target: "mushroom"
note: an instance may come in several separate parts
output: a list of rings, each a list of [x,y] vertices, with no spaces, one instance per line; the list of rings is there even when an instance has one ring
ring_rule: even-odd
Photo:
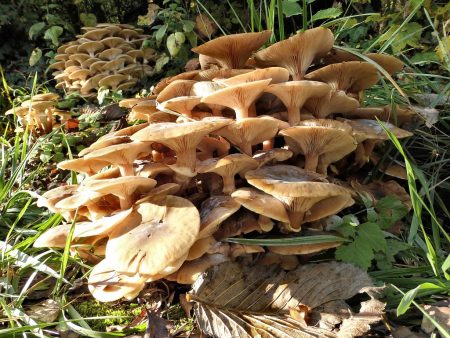
[[[210,104],[219,104],[231,108],[235,111],[237,122],[249,116],[249,108],[262,93],[271,81],[271,79],[266,79],[262,80],[234,85],[214,92],[202,98],[200,102]]]
[[[286,68],[295,81],[302,80],[307,70],[314,60],[327,54],[332,47],[334,42],[334,37],[331,31],[326,28],[319,27],[304,31],[293,36],[288,39],[278,42],[256,53],[253,57],[254,62],[259,67],[277,66]]]
[[[303,105],[308,99],[313,98],[322,97],[330,91],[330,86],[324,83],[313,81],[292,81],[283,83],[273,84],[267,87],[264,91],[271,93],[279,98],[287,108],[288,116],[288,121],[291,126],[297,125],[301,119],[301,114],[300,112]]]
[[[269,167],[265,167],[245,173],[248,183],[280,200],[284,205],[289,217],[289,224],[286,224],[287,230],[297,232],[301,230],[301,226],[306,220],[315,204],[322,202],[323,205],[329,198],[334,204],[334,197],[351,195],[348,190],[335,184],[330,183],[321,175],[301,169],[297,167],[286,165],[277,165]],[[327,207],[328,215],[334,214],[342,209],[342,204],[333,210],[333,204]]]
[[[236,69],[237,68],[244,68],[245,63],[250,56],[252,52],[260,48],[268,39],[272,33],[271,31],[267,30],[262,32],[234,34],[223,36],[209,41],[199,46],[191,49],[193,52],[216,59],[222,68]]]
[[[343,123],[338,121],[321,119],[322,120],[311,120],[303,121],[297,126],[285,129],[280,131],[280,135],[284,136],[286,142],[291,150],[296,154],[303,154],[305,157],[305,170],[313,171],[317,171],[320,157],[329,153],[333,154],[333,161],[337,161],[356,149],[356,142],[351,133],[351,129]],[[321,168],[321,173],[326,174],[328,162],[324,168],[323,162]]]
[[[57,163],[57,167],[61,169],[84,173],[89,176],[90,176],[96,173],[101,169],[110,164],[109,162],[96,159],[78,158],[79,159],[67,160]]]
[[[180,124],[174,123],[160,123],[149,126],[135,133],[131,138],[136,141],[149,142],[158,142],[172,149],[176,154],[177,160],[175,165],[169,165],[174,171],[186,177],[191,177],[195,175],[196,153],[196,147],[206,135],[232,122],[227,119],[213,119],[215,120],[204,121],[188,122]]]
[[[259,164],[258,163],[258,168],[259,168],[269,163],[276,162],[282,162],[287,160],[293,156],[293,152],[291,150],[280,148],[275,148],[270,150],[264,151],[257,153],[252,157],[257,160]]]
[[[252,146],[259,144],[266,140],[273,138],[278,133],[278,122],[274,120],[259,118],[244,118],[239,121],[233,121],[226,126],[213,132],[213,134],[221,136],[228,140],[229,142],[237,147],[245,154],[251,156],[252,154]]]
[[[311,98],[305,102],[304,107],[307,111],[311,113],[316,118],[320,119],[327,118],[330,114],[337,113],[344,113],[344,115],[350,112],[350,114],[358,108],[360,104],[358,100],[354,98],[347,96],[344,91],[338,90],[330,90],[325,96],[321,97]]]
[[[197,164],[197,171],[200,173],[214,173],[220,175],[223,180],[223,194],[231,194],[235,189],[235,175],[240,174],[244,175],[248,170],[254,169],[258,166],[258,162],[250,156],[243,154],[233,154],[220,158],[213,158],[202,161]]]
[[[131,226],[118,229],[112,233],[106,247],[106,258],[115,262],[114,267],[116,271],[130,274],[137,273],[143,275],[154,276],[159,274],[173,263],[181,258],[185,258],[190,248],[196,241],[200,226],[200,217],[199,213],[193,204],[184,198],[169,195],[161,198],[157,198],[151,202],[142,203],[138,205],[137,210],[142,216],[142,223],[135,227]]]
[[[289,72],[285,68],[279,67],[270,67],[268,68],[257,69],[253,71],[238,75],[225,79],[216,79],[215,81],[227,86],[231,86],[239,84],[244,83],[252,82],[267,79],[271,79],[270,84],[274,84],[287,82],[289,79]]]

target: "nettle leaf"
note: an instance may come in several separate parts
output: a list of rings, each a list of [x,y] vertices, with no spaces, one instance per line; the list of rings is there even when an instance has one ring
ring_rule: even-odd
[[[302,14],[303,10],[301,6],[299,5],[297,1],[287,0],[283,0],[282,3],[282,10],[285,17],[290,17],[296,15]]]
[[[32,52],[30,57],[29,60],[29,65],[32,66],[36,65],[38,63],[42,56],[42,50],[39,48],[35,48]]]
[[[35,37],[42,31],[45,26],[45,23],[43,22],[40,22],[33,24],[30,28],[28,33],[31,40]]]
[[[370,329],[370,324],[380,321],[385,305],[374,297],[376,291],[368,274],[351,264],[334,262],[303,265],[294,270],[287,272],[277,265],[265,266],[233,262],[227,262],[210,268],[194,284],[188,298],[196,303],[194,310],[200,329],[211,337],[241,337],[245,338],[256,337],[280,338],[295,337],[335,337],[339,336],[354,337],[362,335]],[[359,293],[368,293],[369,300],[361,303],[359,313],[355,314],[346,301]]]
[[[51,41],[54,46],[58,46],[59,42],[58,40],[59,36],[63,33],[63,28],[59,26],[52,26],[46,30],[44,34],[44,38]]]
[[[346,262],[352,263],[366,270],[370,267],[375,256],[375,252],[386,252],[387,248],[386,240],[384,237],[384,233],[376,223],[367,222],[360,225],[356,228],[356,234],[352,243],[343,245],[337,248],[335,254],[336,259]]]
[[[386,196],[378,201],[375,207],[377,212],[378,220],[378,224],[382,229],[386,229],[392,227],[395,223],[403,218],[408,212],[407,208],[404,205],[400,200],[393,196]]]
[[[312,23],[313,22],[317,20],[331,19],[339,17],[342,13],[342,10],[339,8],[333,7],[325,9],[321,10],[320,10],[313,15],[311,19]]]

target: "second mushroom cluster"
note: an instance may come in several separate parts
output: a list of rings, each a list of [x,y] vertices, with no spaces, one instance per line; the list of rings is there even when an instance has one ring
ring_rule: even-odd
[[[359,61],[332,49],[334,38],[329,28],[314,28],[260,50],[271,35],[270,31],[231,35],[218,38],[196,48],[202,68],[162,80],[155,86],[151,97],[122,100],[120,105],[131,109],[130,119],[145,121],[102,137],[79,154],[79,158],[60,163],[58,167],[85,174],[85,179],[78,185],[61,186],[44,194],[38,203],[52,211],[61,213],[67,222],[44,233],[36,242],[36,246],[63,247],[72,229],[72,252],[95,264],[89,278],[89,289],[101,301],[135,298],[148,282],[164,278],[189,285],[208,267],[245,255],[258,253],[258,264],[278,263],[288,270],[299,264],[296,254],[311,253],[338,246],[340,242],[296,247],[272,246],[267,248],[226,243],[225,238],[269,232],[281,238],[305,232],[312,223],[339,212],[353,204],[354,192],[342,178],[366,164],[379,144],[388,138],[374,117],[382,118],[386,108],[360,108],[364,91],[381,79],[379,69],[371,63]],[[403,66],[399,60],[387,55],[367,55],[390,74]],[[385,126],[399,138],[410,136],[409,132],[385,121]]]

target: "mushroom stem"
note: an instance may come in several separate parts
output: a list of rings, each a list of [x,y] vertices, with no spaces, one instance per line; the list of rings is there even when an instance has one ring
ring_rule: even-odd
[[[269,217],[261,215],[259,215],[258,220],[258,224],[260,228],[263,232],[268,232],[272,230],[273,229],[274,223]]]
[[[173,170],[180,173],[185,176],[189,177],[193,177],[196,173],[195,169],[196,163],[196,148],[186,149],[182,151],[177,151],[176,156],[177,160],[175,165],[170,166]]]
[[[132,162],[131,164],[127,164],[121,165],[118,166],[121,174],[121,176],[134,176],[134,170]]]
[[[290,226],[291,230],[297,232],[299,232],[301,229],[301,225],[303,221],[305,216],[305,212],[303,211],[289,211],[288,214],[289,214]]]
[[[234,175],[229,175],[231,176],[223,176],[223,193],[229,195],[236,190],[235,185],[235,179]]]
[[[250,143],[247,143],[239,145],[239,150],[240,148],[241,152],[247,155],[252,156],[252,145]]]
[[[368,161],[375,147],[379,142],[378,140],[366,140],[363,144],[365,152],[365,160]]]
[[[316,172],[315,171],[317,170],[319,155],[312,153],[314,154],[309,154],[305,155],[305,165],[304,169],[307,170]]]
[[[290,126],[296,126],[301,121],[301,117],[300,108],[298,105],[296,105],[288,107],[288,121]]]
[[[235,109],[236,121],[238,122],[245,118],[249,117],[249,114],[248,107],[242,107],[242,106],[240,107]]]
[[[355,165],[357,168],[361,168],[365,163],[366,162],[366,158],[365,153],[366,155],[365,149],[363,143],[358,143],[358,144],[355,150],[355,157],[354,161]]]
[[[131,208],[133,204],[132,200],[128,197],[119,197],[120,207],[121,210],[125,210]]]
[[[223,117],[222,113],[223,107],[222,107],[219,105],[211,105],[211,111],[213,116]]]
[[[52,111],[50,109],[46,109],[46,126],[45,131],[46,133],[50,133],[53,128],[53,118]]]
[[[274,147],[274,138],[267,140],[263,142],[263,150],[266,151],[272,150]]]

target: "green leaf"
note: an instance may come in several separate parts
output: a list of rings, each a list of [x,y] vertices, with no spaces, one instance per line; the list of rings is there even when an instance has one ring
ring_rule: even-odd
[[[80,20],[84,26],[96,26],[97,22],[97,19],[95,15],[91,13],[80,13]]]
[[[344,245],[337,248],[335,254],[336,259],[345,262],[352,263],[357,266],[363,269],[363,270],[367,270],[371,266],[371,262],[374,257],[373,249],[372,251],[364,242],[357,239],[353,242],[347,245]]]
[[[45,31],[44,38],[51,41],[54,46],[58,46],[59,42],[58,40],[59,36],[63,33],[63,28],[59,26],[53,26],[51,27]]]
[[[410,60],[412,64],[419,65],[426,64],[430,62],[439,62],[439,59],[436,53],[437,52],[431,51],[427,52],[416,53]]]
[[[404,217],[408,213],[407,209],[401,201],[397,198],[393,196],[386,196],[378,201],[375,208],[378,213],[378,224],[382,229],[386,229],[392,227],[396,222]]]
[[[296,15],[302,14],[303,11],[301,6],[295,1],[283,0],[282,3],[282,7],[283,13],[285,17],[290,17]]]
[[[392,265],[395,261],[395,255],[402,251],[410,249],[410,247],[407,243],[394,239],[386,239],[387,247],[385,252],[380,252],[375,255],[376,263],[377,261],[377,266],[380,270],[384,270],[392,268]]]
[[[169,52],[172,57],[175,57],[179,52],[183,43],[184,43],[186,39],[185,35],[181,32],[177,32],[169,35],[168,39],[167,37],[166,45]]]
[[[168,24],[165,24],[159,28],[156,32],[155,35],[155,39],[159,42],[161,42],[163,38],[166,33],[168,26]]]
[[[372,250],[377,251],[381,251],[385,252],[387,248],[386,240],[382,231],[378,225],[374,223],[367,222],[362,224],[357,228],[358,234],[358,238],[366,243]]]
[[[155,66],[155,72],[157,73],[161,72],[162,68],[169,62],[170,58],[166,54],[162,54],[156,61]]]
[[[320,10],[313,15],[311,19],[312,22],[319,20],[330,19],[336,18],[342,14],[342,10],[339,8],[332,7],[326,9]]]
[[[183,20],[183,31],[186,33],[192,32],[195,26],[195,22],[194,22],[190,20]]]
[[[35,48],[32,52],[30,57],[29,60],[29,65],[32,66],[36,65],[38,63],[42,56],[42,50],[39,48]]]
[[[45,23],[43,22],[39,22],[34,24],[30,27],[30,28],[28,33],[31,40],[40,33],[45,26]]]
[[[434,291],[442,290],[442,287],[432,283],[422,283],[415,288],[406,292],[402,299],[401,300],[397,308],[397,316],[399,316],[403,314],[408,310],[411,305],[412,302],[416,296],[419,291],[431,291],[436,290]]]

